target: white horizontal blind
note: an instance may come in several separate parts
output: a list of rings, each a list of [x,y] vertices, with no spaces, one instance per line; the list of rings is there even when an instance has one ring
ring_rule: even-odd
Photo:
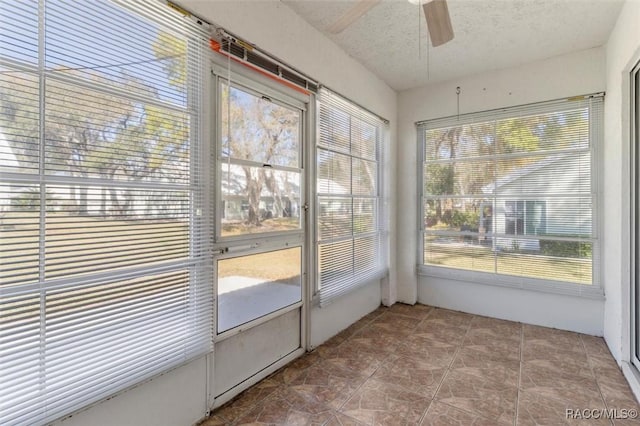
[[[320,305],[324,304],[341,295],[384,274],[386,270],[386,257],[384,251],[384,225],[381,184],[382,180],[382,167],[383,139],[386,125],[383,121],[326,88],[321,88],[319,95],[319,137],[316,150],[317,198],[317,246]]]
[[[423,165],[421,175],[423,196],[422,209],[423,263],[428,266],[453,268],[520,277],[535,280],[544,285],[573,285],[599,287],[598,273],[593,266],[597,264],[598,248],[596,213],[597,178],[594,165],[594,154],[601,143],[603,131],[603,97],[589,96],[467,115],[419,123],[419,138],[422,142]]]
[[[212,312],[210,238],[212,225],[205,195],[210,187],[204,177],[201,92],[207,33],[160,2],[64,1],[60,0],[22,1],[0,0],[0,277],[0,425],[44,424],[211,350]]]

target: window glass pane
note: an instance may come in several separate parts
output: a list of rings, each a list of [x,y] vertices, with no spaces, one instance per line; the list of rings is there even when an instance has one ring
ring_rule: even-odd
[[[352,197],[319,197],[318,227],[319,239],[324,240],[350,236],[353,232]]]
[[[317,185],[317,190],[318,194],[341,195],[351,194],[352,175],[351,160],[350,156],[319,148],[317,159],[317,174],[318,178]]]
[[[154,264],[173,259],[186,258],[189,253],[189,196],[188,192],[164,190],[147,191],[113,187],[47,186],[46,240],[45,245],[47,253],[45,272],[47,278],[77,275],[119,268]]]
[[[28,173],[37,173],[39,165],[39,97],[38,78],[36,74],[21,72],[0,66],[0,171]]]
[[[277,166],[299,168],[299,162],[301,127],[301,111],[276,104],[265,97],[260,97],[232,86],[230,90],[226,84],[222,83],[220,100],[221,114],[222,156]]]
[[[301,247],[218,260],[218,334],[273,312],[297,302],[301,301]]]
[[[90,392],[95,386],[95,374],[107,378],[118,378],[122,372],[137,366],[139,370],[135,375],[143,378],[146,372],[141,366],[160,358],[159,365],[165,368],[185,358],[178,350],[189,337],[188,318],[190,314],[189,305],[193,301],[190,297],[190,275],[187,269],[126,280],[104,281],[94,286],[81,286],[48,292],[45,301],[47,307],[46,338],[48,363],[47,374],[52,392]],[[113,380],[105,380],[102,384],[103,390],[114,389]],[[99,355],[100,362],[95,361]]]
[[[424,225],[426,230],[453,231],[471,232],[475,233],[479,232],[482,236],[493,231],[493,203],[490,199],[476,198],[478,199],[445,198],[443,199],[426,199],[424,204]],[[465,239],[472,239],[468,235]]]
[[[0,50],[3,58],[15,60],[31,64],[36,66],[38,59],[38,1],[26,1],[0,0]]]
[[[471,161],[457,160],[448,162],[427,163],[424,167],[424,185],[425,193],[431,195],[458,195],[465,196],[490,194],[494,192],[495,170],[495,161]]]
[[[377,160],[377,130],[376,126],[352,116],[351,123],[351,151],[352,155],[372,160]]]
[[[40,189],[38,185],[24,185],[12,184],[1,182],[0,188],[0,287],[39,281],[39,234]]]
[[[189,183],[189,118],[187,113],[137,102],[68,84],[51,81],[47,86],[46,119],[46,168],[48,173],[131,181],[155,181],[181,183]]]
[[[318,145],[335,151],[339,151],[347,153],[351,153],[351,118],[349,114],[338,108],[334,108],[321,102],[320,107],[320,116],[319,120],[320,136]]]
[[[12,407],[26,408],[33,413],[34,402],[39,401],[42,382],[41,369],[41,295],[36,290],[18,295],[10,296],[0,295],[0,318],[2,318],[2,328],[0,328],[0,352],[2,356],[2,362],[0,362],[0,375],[2,382],[0,389],[0,398],[3,402],[10,401]],[[4,419],[17,414],[8,411],[5,404],[3,408]],[[35,424],[33,421],[26,424]],[[13,424],[25,424],[18,422]]]
[[[511,194],[535,194],[540,196],[551,195],[582,194],[591,194],[591,154],[587,151],[575,151],[549,155],[535,155],[519,158],[513,158],[506,160],[498,160],[497,171],[497,178],[494,185],[496,194],[500,196]]]
[[[513,200],[513,199],[496,199],[496,232],[500,234],[557,236],[569,237],[590,238],[592,234],[592,202],[590,197],[568,196],[564,197],[555,197],[540,199]]]
[[[430,160],[446,159],[448,160],[487,155],[492,155],[495,151],[495,127],[493,122],[484,122],[452,127],[426,130],[425,137],[425,159]]]
[[[496,149],[498,154],[506,154],[576,148],[589,148],[589,121],[588,108],[579,108],[581,109],[568,110],[542,114],[498,120],[496,122]]]
[[[442,266],[447,267],[486,272],[495,272],[495,264],[494,253],[491,244],[479,244],[467,241],[464,237],[446,237],[426,234],[424,237],[424,263],[428,265]]]
[[[592,244],[574,241],[561,241],[515,238],[498,238],[496,242],[497,249],[497,272],[503,274],[522,276],[550,280],[562,281],[590,285],[592,281]]]
[[[300,205],[300,173],[280,171],[268,168],[223,164],[221,180],[224,209],[222,216],[222,236],[230,236],[256,233],[295,230],[301,229]]]
[[[376,222],[377,218],[376,211],[377,200],[370,198],[353,198],[353,211],[354,215],[353,222],[353,230],[354,234],[367,233],[375,232],[377,226]]]
[[[380,256],[380,239],[379,235],[373,235],[371,236],[355,238],[354,241],[354,252],[358,253],[354,261],[354,276],[359,277],[366,276],[371,274],[378,270],[381,261]]]
[[[353,168],[352,173],[353,180],[352,185],[352,191],[354,195],[364,195],[377,196],[377,163],[375,162],[363,160],[357,158],[353,158],[352,161]]]
[[[45,2],[47,16],[45,29],[46,67],[53,72],[123,89],[132,94],[153,97],[185,107],[187,98],[187,66],[188,44],[186,36],[161,27],[142,16],[134,14],[114,2],[79,2],[67,0],[58,0],[54,2]],[[81,36],[69,37],[69,28],[74,29]],[[108,23],[94,26],[95,22]]]
[[[318,247],[319,273],[319,289],[329,289],[333,286],[339,287],[340,284],[347,285],[352,281],[354,272],[354,255],[353,240],[349,239],[343,241],[327,244],[320,244]]]

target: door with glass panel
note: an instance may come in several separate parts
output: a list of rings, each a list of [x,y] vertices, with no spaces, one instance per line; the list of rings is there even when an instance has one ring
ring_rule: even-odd
[[[238,350],[251,352],[252,368],[245,365],[217,391],[222,392],[285,355],[300,348],[302,344],[302,332],[304,233],[304,182],[302,149],[304,132],[305,104],[283,94],[282,98],[273,96],[273,89],[266,95],[257,84],[242,85],[218,76],[216,80],[218,107],[218,130],[216,184],[217,221],[215,253],[217,296],[217,336],[220,358],[224,358],[225,347],[229,347],[230,360],[221,362],[234,365]],[[229,371],[231,367],[224,365],[215,370]],[[285,315],[287,322],[280,318],[277,328],[273,325],[277,319]],[[283,341],[278,340],[282,334],[289,336]]]

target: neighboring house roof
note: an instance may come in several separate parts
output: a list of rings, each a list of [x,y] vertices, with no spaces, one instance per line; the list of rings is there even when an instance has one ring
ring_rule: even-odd
[[[530,164],[524,167],[519,168],[512,172],[483,187],[481,189],[484,194],[492,194],[496,189],[513,182],[532,173],[563,159],[567,158],[573,155],[579,155],[582,153],[562,153],[546,157],[539,161]]]

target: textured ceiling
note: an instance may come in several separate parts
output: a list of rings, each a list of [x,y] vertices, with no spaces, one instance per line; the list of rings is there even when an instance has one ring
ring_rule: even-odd
[[[326,29],[357,1],[297,0],[280,0],[304,19],[331,39],[396,90],[404,90],[435,82],[517,65],[602,45],[606,42],[621,9],[622,0],[447,0],[455,35],[451,42],[436,48],[427,49],[426,26],[421,9],[405,0],[383,0],[340,34],[331,34]]]

